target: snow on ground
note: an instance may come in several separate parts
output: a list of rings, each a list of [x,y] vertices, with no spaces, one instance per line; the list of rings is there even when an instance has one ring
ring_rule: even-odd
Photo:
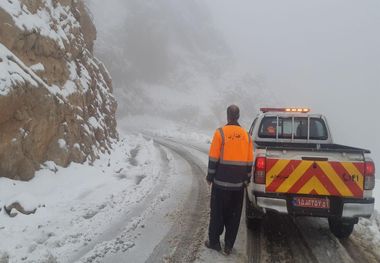
[[[172,216],[167,211],[174,208],[178,196],[174,192],[180,192],[178,180],[184,182],[183,172],[177,171],[175,179],[146,206],[140,209],[136,209],[144,199],[148,199],[162,179],[162,151],[150,140],[138,135],[130,134],[114,146],[114,151],[109,155],[103,155],[93,166],[73,164],[67,168],[58,167],[49,161],[31,182],[14,181],[0,177],[0,207],[17,200],[30,209],[37,207],[36,214],[27,216],[19,214],[14,218],[10,218],[3,209],[0,213],[0,259],[9,257],[9,262],[71,262],[75,259],[87,262],[102,262],[103,255],[110,262],[115,259],[121,260],[125,255],[135,260],[148,257],[156,244],[170,227],[169,220]],[[195,145],[207,151],[212,131],[195,131],[184,126],[180,127],[156,120],[166,128],[145,127],[144,132],[175,140],[180,143]],[[380,214],[376,211],[372,219],[361,219],[351,238],[359,244],[376,253],[380,253],[377,249],[380,245]],[[245,242],[245,226],[242,222],[235,249],[230,257],[225,257],[221,254],[202,247],[195,262],[225,262],[240,261],[244,260]],[[124,229],[116,236],[109,236],[110,240],[103,240],[99,237],[109,231],[110,226],[122,225]],[[375,199],[380,200],[380,181],[377,179],[377,186],[374,192]],[[131,130],[131,125],[119,122],[124,130]],[[166,157],[170,164],[173,159],[166,151]],[[380,202],[376,202],[376,209],[380,212]],[[197,149],[188,149],[197,156]],[[126,211],[133,211],[130,215],[126,217]],[[207,157],[204,153],[204,160],[207,165]],[[134,121],[135,129],[139,122]],[[127,242],[120,242],[127,237]]]
[[[132,214],[127,214],[126,220],[136,214],[141,214],[138,218],[131,223],[134,225],[125,227],[114,240],[97,245],[95,250],[86,257],[83,261],[92,263],[99,262],[103,263],[126,262],[159,262],[161,257],[163,262],[172,262],[170,258],[179,241],[177,235],[181,235],[182,227],[181,219],[183,215],[187,210],[185,205],[187,202],[193,185],[196,184],[196,180],[192,172],[192,168],[188,162],[176,153],[171,151],[166,148],[160,148],[166,152],[164,159],[168,157],[171,161],[167,167],[163,167],[161,179],[152,195],[157,197],[153,198],[149,197],[145,201],[140,204],[140,209],[136,209]],[[107,253],[98,261],[91,260],[93,256],[98,254],[102,255],[108,248],[118,244],[122,240],[127,240],[132,238],[134,245],[127,248]],[[174,234],[174,239],[166,238],[172,234]],[[156,254],[162,255],[157,259]],[[178,229],[175,225],[180,226]]]
[[[128,116],[127,119],[123,119],[118,121],[119,129],[125,132],[130,131],[135,131],[137,130],[147,134],[170,139],[174,139],[194,144],[194,143],[204,145],[210,143],[213,135],[214,131],[210,130],[200,130],[193,127],[187,123],[182,123],[170,121],[157,117],[148,116],[147,114],[142,116]]]
[[[354,240],[363,247],[365,251],[369,251],[376,254],[377,258],[380,258],[380,253],[379,249],[380,245],[380,217],[379,210],[375,210],[374,215],[369,219],[360,219],[359,223],[355,227],[355,229],[351,237]]]
[[[379,178],[376,182],[376,186],[374,191],[375,203],[375,212],[373,216],[369,219],[360,219],[359,223],[355,227],[355,229],[352,238],[360,244],[366,249],[373,252],[380,258],[380,252],[378,248],[380,247],[380,182]]]
[[[27,216],[19,214],[14,218],[10,218],[3,209],[0,213],[0,259],[9,255],[9,262],[54,262],[54,258],[61,262],[66,262],[68,257],[88,244],[110,226],[124,215],[125,210],[130,209],[146,196],[155,185],[160,176],[161,154],[152,141],[145,139],[140,135],[128,135],[115,146],[111,155],[103,155],[93,166],[77,164],[73,164],[66,168],[57,167],[51,163],[47,163],[45,168],[38,172],[35,178],[29,182],[14,181],[4,178],[0,178],[0,206],[2,207],[11,201],[18,200],[27,207],[39,206],[36,214]]]

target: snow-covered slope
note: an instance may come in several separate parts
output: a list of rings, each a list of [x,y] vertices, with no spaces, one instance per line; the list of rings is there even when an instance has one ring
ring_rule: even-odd
[[[112,93],[111,79],[103,64],[92,55],[93,43],[96,37],[96,31],[82,1],[64,1],[42,0],[30,1],[14,0],[0,2],[0,109],[1,113],[0,120],[0,177],[6,177],[27,180],[33,177],[35,170],[39,169],[41,163],[51,160],[62,166],[67,166],[71,161],[82,162],[89,158],[93,160],[102,152],[109,150],[111,141],[117,137],[115,115],[116,103]]]
[[[28,215],[19,214],[12,219],[2,209],[0,213],[0,262],[28,262],[32,263],[49,262],[75,262],[71,259],[84,252],[103,240],[97,240],[110,230],[110,226],[120,225],[120,229],[133,228],[137,221],[144,219],[142,214],[129,223],[125,221],[126,214],[143,200],[162,179],[161,168],[162,163],[160,151],[153,145],[153,141],[144,139],[142,136],[128,135],[114,146],[112,154],[104,154],[91,166],[87,164],[72,164],[66,168],[60,167],[51,162],[45,164],[45,168],[37,172],[35,177],[29,182],[18,182],[5,178],[0,178],[0,207],[7,205],[15,200],[19,201],[24,207],[37,208],[36,214]],[[112,247],[112,251],[130,245],[126,240],[124,244],[120,243]],[[164,197],[158,196],[159,204]],[[117,236],[118,232],[113,234]]]

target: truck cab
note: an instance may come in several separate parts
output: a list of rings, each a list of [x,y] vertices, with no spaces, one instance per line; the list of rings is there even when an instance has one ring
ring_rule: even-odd
[[[371,158],[369,150],[342,145],[334,144],[332,136],[326,118],[320,114],[312,114],[308,108],[262,108],[260,113],[254,120],[249,132],[254,142],[255,154],[255,163],[251,178],[251,182],[247,188],[246,217],[247,227],[253,226],[263,219],[268,212],[288,214],[292,216],[310,216],[328,218],[331,233],[340,238],[348,237],[352,232],[355,225],[360,217],[370,217],[374,209],[374,199],[372,195],[375,182],[375,166]]]

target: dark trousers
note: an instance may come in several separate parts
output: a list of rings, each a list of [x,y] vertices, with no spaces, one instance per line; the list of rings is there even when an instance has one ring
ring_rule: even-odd
[[[225,247],[232,249],[234,245],[238,231],[239,227],[242,209],[244,194],[244,189],[236,191],[225,190],[221,189],[214,185],[213,184],[211,192],[211,200],[210,204],[211,208],[210,220],[209,229],[209,241],[211,246],[220,246],[220,236],[223,232],[225,227]]]

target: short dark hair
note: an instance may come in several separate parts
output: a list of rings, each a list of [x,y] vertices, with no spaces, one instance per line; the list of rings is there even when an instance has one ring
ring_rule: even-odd
[[[239,119],[240,115],[240,110],[238,106],[234,105],[230,105],[227,109],[227,117],[228,121],[237,121]]]

